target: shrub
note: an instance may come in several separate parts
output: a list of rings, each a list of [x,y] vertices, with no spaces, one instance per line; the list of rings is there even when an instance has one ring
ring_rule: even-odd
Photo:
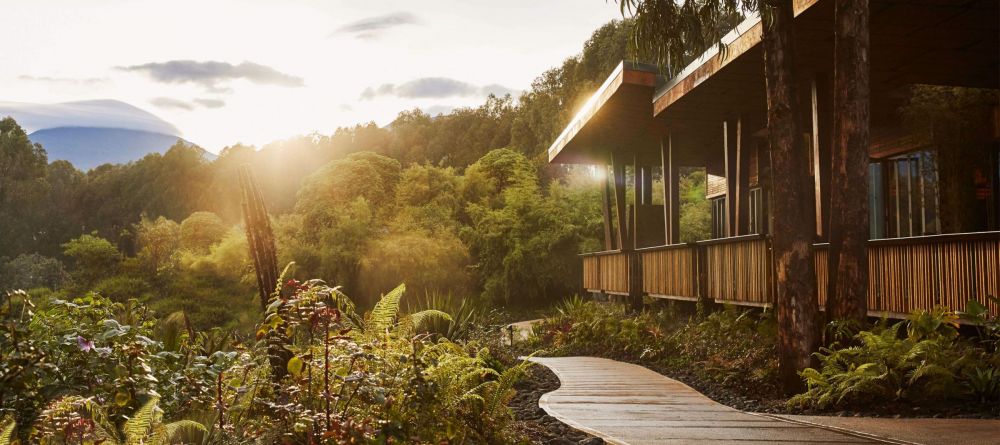
[[[0,266],[0,290],[9,289],[30,289],[44,287],[55,289],[61,286],[69,277],[59,260],[36,254],[21,254]]]
[[[825,408],[895,401],[924,404],[972,396],[980,400],[995,400],[1000,383],[996,369],[1000,366],[1000,356],[977,347],[958,335],[957,314],[939,307],[931,311],[916,311],[904,321],[890,325],[884,320],[872,329],[861,331],[854,336],[853,343],[844,345],[837,343],[816,353],[821,365],[819,369],[807,368],[801,374],[808,386],[807,391],[792,398],[788,404],[803,407]]]

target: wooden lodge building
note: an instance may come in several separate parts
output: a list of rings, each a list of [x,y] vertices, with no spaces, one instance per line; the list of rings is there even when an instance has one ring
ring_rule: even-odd
[[[713,48],[668,80],[654,67],[628,62],[620,64],[547,150],[550,163],[595,165],[608,172],[604,185],[604,251],[583,254],[583,288],[589,292],[686,300],[706,299],[739,305],[768,306],[776,293],[769,234],[769,203],[782,197],[770,194],[769,150],[766,138],[766,103],[760,19],[751,16],[722,39],[728,49],[724,58]],[[1000,118],[996,100],[1000,79],[1000,5],[997,0],[871,0],[871,94],[869,306],[872,315],[896,317],[940,304],[961,311],[970,297],[987,303],[987,295],[1000,296]],[[832,0],[795,0],[795,15],[800,99],[814,188],[816,229],[814,257],[821,308],[825,301],[827,281],[827,237],[832,134],[833,8]],[[983,122],[974,131],[948,132],[935,125],[909,126],[899,111],[916,84],[986,89],[993,104],[963,111]],[[679,180],[682,168],[704,168],[708,174],[707,197],[711,203],[712,239],[681,242]]]

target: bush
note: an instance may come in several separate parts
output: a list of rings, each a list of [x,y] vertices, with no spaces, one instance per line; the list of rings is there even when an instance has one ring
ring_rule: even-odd
[[[9,261],[0,265],[0,291],[7,289],[30,289],[44,287],[55,289],[61,286],[69,277],[59,260],[36,254],[22,254]]]
[[[559,305],[554,315],[535,328],[534,341],[529,347],[541,347],[556,355],[596,355],[693,372],[702,378],[732,386],[772,386],[776,377],[775,321],[769,312],[757,315],[752,311],[728,307],[702,318],[686,318],[670,307],[630,314],[624,304],[600,303],[575,297]]]
[[[884,320],[872,329],[858,332],[848,344],[835,344],[816,353],[821,365],[819,369],[808,368],[801,373],[809,389],[788,401],[792,406],[826,408],[890,402],[902,402],[918,404],[935,404],[942,401],[971,398],[976,401],[1000,402],[1000,354],[982,349],[959,335],[957,314],[940,307],[930,311],[916,311],[905,321],[890,325]]]

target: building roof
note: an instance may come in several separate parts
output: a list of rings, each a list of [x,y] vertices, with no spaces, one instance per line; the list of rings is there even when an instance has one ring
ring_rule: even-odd
[[[672,130],[683,139],[680,155],[694,161],[705,154],[702,147],[721,144],[720,121],[742,115],[746,129],[763,128],[767,116],[760,18],[752,15],[722,39],[727,48],[724,55],[714,46],[668,81],[658,82],[655,67],[624,63],[617,68],[548,149],[551,163],[607,163],[610,151],[643,152],[659,151],[659,139]],[[901,86],[917,83],[992,88],[1000,88],[1000,3],[995,0],[871,0],[871,85],[873,100],[873,118],[880,112],[892,113],[891,101],[874,99],[886,97]],[[833,0],[794,0],[798,76],[807,78],[815,74],[831,73],[833,69]],[[885,104],[886,110],[875,109],[876,103]]]

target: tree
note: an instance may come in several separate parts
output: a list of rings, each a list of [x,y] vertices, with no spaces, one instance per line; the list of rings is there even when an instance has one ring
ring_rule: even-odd
[[[154,276],[163,269],[171,267],[173,257],[180,245],[180,235],[181,227],[177,223],[162,216],[154,220],[144,216],[136,227],[136,237],[138,249],[138,258],[146,267],[149,274]]]
[[[122,258],[121,254],[117,248],[107,240],[99,237],[95,234],[85,234],[64,244],[63,254],[71,260],[73,265],[72,277],[84,288],[91,286],[103,277],[113,275],[117,270]]]
[[[182,221],[180,225],[180,242],[181,248],[200,253],[207,253],[212,246],[220,242],[226,234],[228,230],[220,217],[214,213],[205,211],[199,211],[192,214]]]
[[[702,52],[711,44],[717,44],[743,8],[759,11],[762,18],[763,34],[764,75],[766,84],[768,137],[771,151],[774,194],[782,198],[774,200],[772,212],[774,218],[773,251],[777,280],[776,310],[778,319],[779,375],[786,392],[794,392],[801,388],[802,382],[797,372],[810,366],[818,337],[816,321],[818,310],[815,273],[813,266],[811,242],[816,223],[809,217],[814,198],[809,194],[808,161],[801,133],[799,95],[795,73],[796,58],[793,20],[794,13],[792,0],[766,0],[756,1],[724,0],[708,4],[695,0],[619,0],[622,13],[634,12],[636,22],[631,41],[635,52],[652,59],[671,72],[676,72],[696,54]]]
[[[31,143],[23,129],[11,117],[0,119],[0,235],[0,251],[7,255],[14,255],[35,250],[35,241],[41,233],[45,199],[47,193],[45,179],[47,160],[46,153],[40,145]]]
[[[14,289],[31,289],[41,287],[46,287],[50,289],[55,289],[62,285],[68,278],[62,264],[59,260],[36,254],[22,254],[0,266],[0,291]]]
[[[828,300],[826,304],[827,316],[831,319],[849,319],[862,323],[867,315],[868,276],[867,245],[869,233],[868,184],[870,97],[869,74],[869,15],[868,0],[836,0],[835,7],[834,132],[831,167],[831,196]]]

